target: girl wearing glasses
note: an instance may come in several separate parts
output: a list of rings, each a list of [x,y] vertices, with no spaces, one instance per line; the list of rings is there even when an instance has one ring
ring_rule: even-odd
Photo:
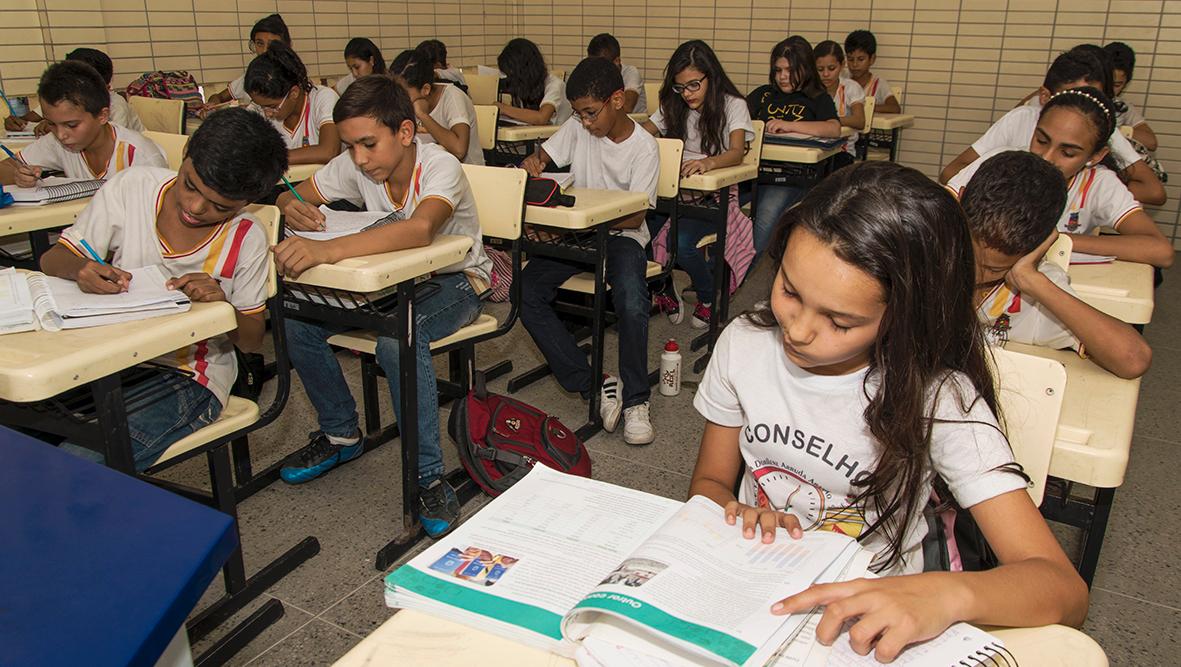
[[[265,53],[272,42],[278,41],[290,47],[292,43],[290,32],[280,14],[272,14],[257,21],[252,28],[247,46],[248,53],[257,56]],[[200,111],[201,118],[215,106],[237,99],[244,106],[252,101],[245,88],[245,73],[228,84],[227,88],[207,98],[207,103]]]
[[[333,120],[333,109],[340,96],[331,88],[315,86],[309,81],[305,66],[295,52],[281,42],[273,42],[267,51],[255,58],[247,68],[245,86],[250,99],[279,132],[289,147],[289,164],[325,164],[341,152],[341,144],[338,131]]]
[[[746,101],[727,75],[712,49],[702,40],[691,40],[678,47],[667,64],[659,96],[660,107],[643,125],[652,135],[683,139],[684,145],[682,176],[690,176],[716,169],[738,165],[742,162],[747,142],[755,138]],[[696,246],[700,238],[717,231],[713,223],[681,216],[678,220],[677,264],[688,273],[697,296],[692,323],[696,329],[709,326],[713,297],[713,265]],[[741,282],[753,254],[750,219],[739,211],[736,192],[731,195],[731,209],[728,216],[726,259],[733,269],[731,289]],[[674,324],[680,323],[684,316],[680,295],[670,279],[662,292],[655,297],[657,304]],[[654,253],[659,255],[664,233],[654,234]]]

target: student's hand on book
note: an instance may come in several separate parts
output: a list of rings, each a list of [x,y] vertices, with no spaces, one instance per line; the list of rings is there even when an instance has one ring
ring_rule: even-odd
[[[308,203],[292,198],[284,208],[285,225],[299,231],[323,231],[326,219],[324,214],[319,208]]]
[[[754,507],[735,501],[728,502],[724,508],[726,524],[733,525],[741,518],[744,538],[749,539],[754,539],[756,535],[756,529],[761,535],[761,542],[766,543],[773,543],[777,527],[786,528],[793,539],[800,539],[803,534],[801,524],[796,516],[769,508]]]
[[[296,278],[308,269],[321,264],[328,264],[336,262],[331,253],[331,241],[317,241],[294,236],[285,239],[277,245],[272,247],[278,269],[284,276]]]
[[[47,120],[42,120],[34,127],[34,134],[36,137],[40,137],[50,133],[52,129],[52,124]]]
[[[526,170],[529,175],[533,177],[539,177],[543,172],[545,168],[545,165],[537,153],[533,153],[528,156],[520,163],[520,167]]]
[[[681,176],[686,177],[707,172],[712,168],[712,164],[708,158],[694,160],[689,160],[682,163],[681,170]]]
[[[1055,229],[1038,247],[1017,261],[1005,275],[1005,282],[1010,289],[1019,293],[1028,290],[1032,282],[1044,277],[1037,268],[1053,244],[1058,238],[1059,232]]]
[[[907,645],[936,637],[961,617],[955,610],[956,600],[964,598],[950,573],[927,573],[918,575],[893,576],[814,585],[773,605],[772,613],[782,615],[805,612],[817,606],[824,606],[824,611],[816,630],[817,640],[824,645],[832,645],[847,622],[851,647],[860,655],[868,655],[872,650],[879,662],[892,662]]]
[[[186,274],[178,278],[169,279],[166,283],[167,289],[177,289],[183,292],[192,302],[215,302],[228,300],[219,282],[204,272],[195,272]]]
[[[792,131],[792,123],[779,119],[771,119],[766,122],[765,129],[766,132],[772,134],[780,134],[787,133]]]
[[[11,131],[19,131],[24,130],[27,123],[27,121],[20,117],[11,115],[4,118],[4,125],[5,129]]]
[[[37,183],[41,176],[43,171],[41,167],[34,165],[27,165],[19,164],[16,169],[15,186],[25,188],[33,188],[37,186]]]
[[[96,294],[117,294],[127,290],[132,277],[130,273],[106,264],[102,264],[89,259],[78,271],[75,280],[80,290],[87,293]]]

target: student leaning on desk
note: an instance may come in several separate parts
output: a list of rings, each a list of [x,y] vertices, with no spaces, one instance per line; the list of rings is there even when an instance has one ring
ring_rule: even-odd
[[[169,445],[219,418],[237,374],[233,345],[250,352],[260,348],[265,328],[263,316],[268,278],[267,236],[259,223],[242,209],[270,188],[287,169],[287,152],[280,137],[261,116],[240,108],[213,113],[192,136],[179,172],[156,168],[142,168],[120,172],[108,181],[59,241],[40,260],[44,273],[77,282],[84,292],[112,295],[126,290],[131,275],[119,267],[162,266],[172,288],[182,290],[191,300],[201,302],[226,301],[236,308],[237,327],[228,334],[189,345],[179,352],[159,357],[154,362],[186,373],[162,372],[131,391],[161,398],[127,416],[136,469],[148,468]],[[91,450],[68,444],[67,450],[94,459],[100,456]]]

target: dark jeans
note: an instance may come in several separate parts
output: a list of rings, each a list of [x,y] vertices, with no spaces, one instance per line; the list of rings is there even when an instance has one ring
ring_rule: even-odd
[[[714,293],[714,268],[716,264],[713,252],[708,259],[703,249],[696,248],[698,243],[706,235],[718,232],[718,226],[715,222],[681,216],[678,220],[677,247],[677,255],[676,266],[684,270],[690,277],[692,289],[696,292],[698,301],[705,304],[712,304]],[[648,216],[647,222],[652,238],[655,239],[658,233],[668,220],[668,215],[656,213]]]

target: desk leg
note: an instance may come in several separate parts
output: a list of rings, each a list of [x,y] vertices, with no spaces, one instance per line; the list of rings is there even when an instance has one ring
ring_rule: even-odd
[[[596,234],[596,258],[594,270],[594,291],[592,307],[591,336],[591,384],[587,423],[576,431],[576,435],[584,442],[602,430],[600,386],[602,382],[603,371],[604,323],[605,295],[606,289],[605,278],[606,248],[610,229],[605,225],[599,225]]]
[[[107,466],[128,474],[135,474],[134,459],[131,448],[125,403],[119,375],[115,374],[98,379],[90,384],[92,395],[95,402],[101,442],[103,443],[105,460]]]
[[[891,131],[892,138],[890,147],[889,158],[891,162],[897,162],[897,157],[900,140],[900,128],[893,128]]]
[[[42,255],[49,250],[51,246],[49,242],[49,230],[39,230],[34,232],[29,232],[29,238],[31,247],[33,268],[39,271],[39,260]]]
[[[724,187],[719,192],[719,209],[717,223],[717,241],[712,245],[715,253],[714,284],[714,295],[708,332],[704,335],[706,352],[694,362],[694,371],[700,373],[707,365],[721,328],[721,324],[727,316],[729,301],[729,268],[725,261],[725,256],[728,209],[730,198],[730,187]],[[696,342],[700,347],[700,336]]]
[[[1084,540],[1078,570],[1080,575],[1090,588],[1096,571],[1106,527],[1114,497],[1115,488],[1096,488],[1095,502],[1089,524],[1084,529]]]

